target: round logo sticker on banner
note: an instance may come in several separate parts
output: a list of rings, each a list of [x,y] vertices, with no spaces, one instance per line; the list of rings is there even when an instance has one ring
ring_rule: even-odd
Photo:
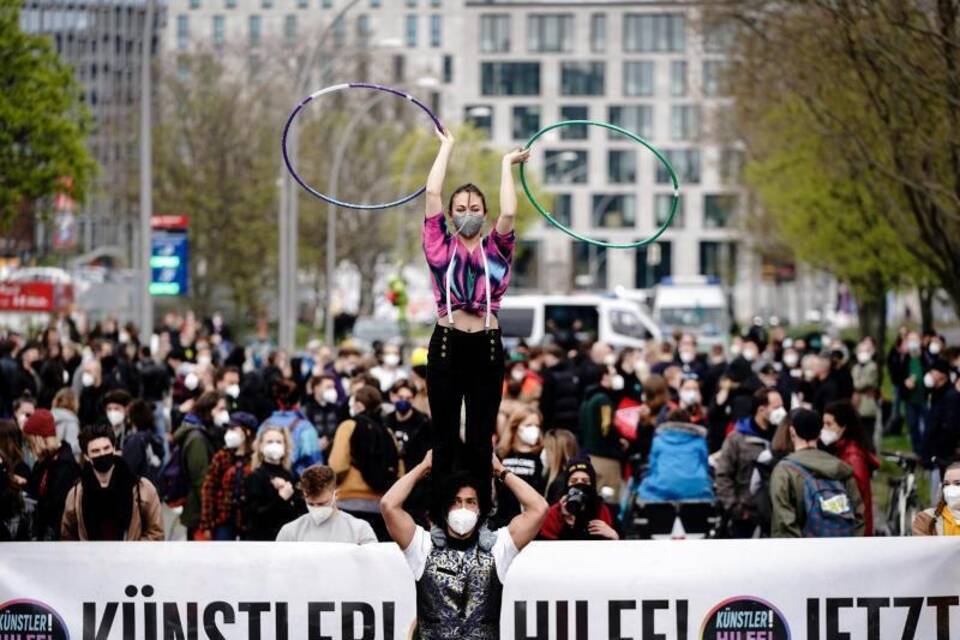
[[[679,182],[673,167],[663,153],[635,133],[613,124],[591,120],[567,120],[547,126],[534,134],[522,148],[529,149],[535,141],[550,131],[561,127],[590,125],[603,127],[620,134],[642,145],[654,154],[667,173],[673,188],[671,206],[668,216],[651,236],[642,240],[631,242],[608,242],[589,238],[577,232],[558,220],[538,202],[531,192],[526,180],[524,163],[519,164],[519,178],[526,196],[537,211],[552,225],[577,240],[599,247],[618,249],[626,249],[643,247],[656,241],[670,226],[677,212],[680,200],[680,191]]]
[[[7,640],[29,640],[34,639],[55,640],[69,640],[69,632],[61,616],[51,607],[39,601],[26,599],[8,601],[0,605],[0,638]]]
[[[771,640],[791,640],[790,628],[783,614],[772,604],[762,599],[750,596],[738,596],[724,601],[712,609],[705,619],[701,629],[700,640]]]

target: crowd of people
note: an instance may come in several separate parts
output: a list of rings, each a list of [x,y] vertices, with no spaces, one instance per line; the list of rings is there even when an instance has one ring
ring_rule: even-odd
[[[192,314],[169,313],[160,331],[141,344],[136,327],[108,321],[81,332],[69,316],[60,316],[35,337],[7,333],[0,342],[0,540],[162,540],[170,534],[162,516],[166,504],[193,540],[384,541],[400,538],[426,545],[430,523],[436,523],[436,491],[420,480],[431,472],[433,433],[427,385],[427,350],[386,345],[366,354],[346,343],[335,350],[314,340],[295,358],[274,347],[262,326],[254,342],[238,345],[219,316],[201,322]],[[491,531],[514,526],[518,517],[543,507],[539,520],[524,520],[528,538],[617,540],[631,533],[628,514],[637,504],[700,500],[718,505],[723,515],[722,535],[736,538],[871,535],[877,532],[871,488],[880,437],[904,424],[915,454],[931,475],[931,509],[917,516],[914,534],[960,534],[960,348],[947,346],[942,337],[903,330],[886,355],[867,337],[854,345],[819,335],[797,338],[755,327],[745,336],[734,336],[729,345],[700,350],[694,336],[684,333],[639,349],[615,350],[605,343],[518,345],[504,352],[502,394],[493,445],[495,477],[509,473],[522,487],[494,477],[490,501],[479,487],[475,506]],[[889,375],[894,397],[881,398],[882,375]],[[415,478],[395,489],[405,474]]]

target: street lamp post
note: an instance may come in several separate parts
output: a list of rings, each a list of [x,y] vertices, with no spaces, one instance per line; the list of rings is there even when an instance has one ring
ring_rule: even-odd
[[[151,277],[152,193],[152,172],[151,161],[152,151],[151,128],[151,95],[152,91],[151,58],[153,30],[154,0],[146,0],[146,6],[141,48],[141,91],[140,136],[140,289],[139,303],[141,339],[148,343],[153,330],[153,310],[150,289]]]

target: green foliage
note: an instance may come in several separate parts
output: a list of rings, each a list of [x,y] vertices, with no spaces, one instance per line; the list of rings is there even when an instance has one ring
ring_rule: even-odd
[[[0,133],[0,229],[7,229],[17,214],[32,206],[35,201],[64,190],[64,179],[68,178],[72,186],[70,193],[75,200],[83,202],[97,166],[85,146],[85,139],[90,127],[89,115],[80,99],[80,93],[71,68],[62,62],[53,49],[48,38],[22,33],[19,24],[21,0],[0,0]]]
[[[197,54],[184,59],[187,74],[165,73],[159,82],[160,110],[155,120],[154,143],[155,185],[154,206],[157,213],[184,214],[190,216],[191,266],[191,305],[202,315],[228,299],[241,312],[253,316],[265,306],[264,294],[272,289],[276,280],[277,229],[278,115],[284,111],[269,91],[253,91],[243,77],[228,72],[209,55]]]

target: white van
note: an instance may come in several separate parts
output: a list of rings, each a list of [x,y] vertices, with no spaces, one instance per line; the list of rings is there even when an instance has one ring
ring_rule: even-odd
[[[655,323],[632,302],[616,298],[593,294],[571,295],[508,295],[504,297],[498,317],[503,337],[507,341],[521,339],[530,345],[541,345],[546,341],[568,344],[597,340],[605,342],[616,348],[631,347],[642,348],[648,339],[660,340],[661,333]]]
[[[702,351],[715,344],[724,344],[730,335],[731,323],[727,297],[723,289],[715,279],[703,277],[674,277],[665,279],[655,288],[653,303],[653,319],[663,334],[670,335],[676,330],[695,335],[698,341],[698,346]]]

